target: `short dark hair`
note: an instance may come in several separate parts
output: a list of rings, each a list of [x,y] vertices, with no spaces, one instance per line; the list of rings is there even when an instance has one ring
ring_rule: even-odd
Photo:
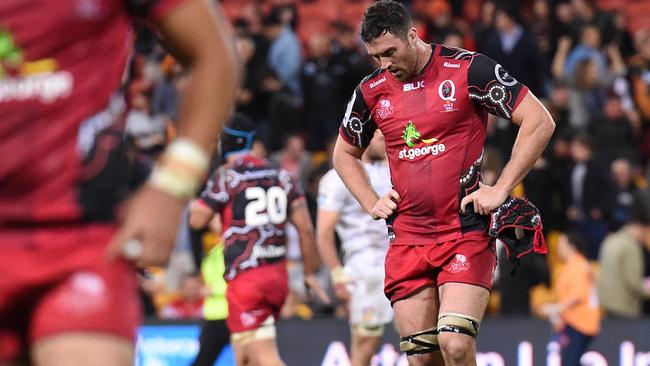
[[[634,223],[646,226],[650,225],[650,211],[648,206],[649,198],[647,193],[642,191],[638,191],[633,194],[634,199],[630,208],[630,216],[627,223]]]
[[[587,256],[588,249],[588,244],[584,236],[579,232],[575,230],[570,230],[565,233],[568,242],[572,246],[581,254],[584,256]]]
[[[390,0],[380,0],[368,7],[364,14],[360,34],[363,41],[368,43],[380,37],[386,33],[391,33],[396,36],[404,39],[409,30],[412,26],[412,21],[410,15],[404,5],[398,2]]]
[[[280,9],[276,7],[275,7],[271,9],[269,13],[264,16],[262,20],[262,26],[264,27],[281,26],[282,22],[280,14]]]
[[[580,144],[590,149],[591,150],[593,150],[593,142],[590,136],[584,133],[580,133],[573,136],[572,141]]]

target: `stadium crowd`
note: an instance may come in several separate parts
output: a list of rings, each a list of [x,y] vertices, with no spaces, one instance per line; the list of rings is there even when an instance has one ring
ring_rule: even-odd
[[[573,248],[581,250],[595,272],[606,272],[608,276],[595,276],[600,302],[610,316],[627,317],[650,316],[650,168],[650,19],[646,15],[650,9],[648,1],[620,0],[540,0],[518,1],[468,0],[404,0],[410,8],[422,39],[480,52],[494,59],[541,98],[558,125],[553,139],[526,179],[512,194],[526,196],[540,208],[550,249],[548,257],[526,256],[515,270],[504,260],[499,261],[497,286],[489,308],[490,314],[517,315],[549,315],[549,304],[562,297],[562,286],[554,286],[568,263],[557,246],[566,232]],[[374,69],[358,35],[358,26],[368,0],[223,0],[222,5],[231,22],[237,51],[245,70],[235,109],[250,118],[258,128],[258,139],[254,147],[255,154],[267,157],[293,174],[304,187],[313,219],[317,208],[318,180],[331,168],[330,156],[346,104],[358,81]],[[131,109],[126,126],[137,152],[134,157],[141,167],[133,180],[141,182],[173,133],[180,95],[187,83],[187,75],[156,41],[156,36],[143,26],[139,27],[128,92]],[[205,295],[198,274],[200,255],[219,241],[218,234],[191,231],[186,224],[178,233],[178,244],[167,269],[151,268],[141,275],[141,285],[148,315],[174,319],[200,317],[201,298]],[[494,183],[509,155],[517,130],[509,121],[490,116],[483,171],[484,182]],[[345,316],[342,308],[305,300],[298,269],[300,254],[295,236],[290,238],[288,255],[293,290],[282,316]]]

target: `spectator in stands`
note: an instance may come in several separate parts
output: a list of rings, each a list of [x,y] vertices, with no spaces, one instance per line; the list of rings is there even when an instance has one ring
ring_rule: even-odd
[[[558,244],[558,255],[563,266],[554,288],[556,294],[558,298],[557,302],[543,305],[541,309],[542,314],[550,320],[555,331],[560,334],[562,366],[581,366],[580,359],[595,336],[599,335],[601,316],[595,286],[595,277],[590,262],[585,258],[586,242],[579,234],[571,232],[565,235],[561,235]]]
[[[625,318],[641,316],[642,302],[650,297],[650,281],[643,277],[645,266],[642,246],[648,237],[650,226],[650,217],[644,197],[638,196],[634,198],[629,221],[619,230],[607,236],[603,243],[599,257],[600,269],[597,284],[600,302],[608,317],[615,317]]]
[[[237,110],[251,119],[256,124],[258,133],[258,138],[268,146],[270,146],[272,138],[272,123],[269,117],[269,109],[270,101],[283,90],[283,85],[269,65],[268,65],[263,51],[265,44],[263,40],[257,40],[251,36],[247,35],[237,38],[235,45],[241,61],[244,65],[245,71],[241,86],[236,98]]]
[[[611,163],[610,167],[611,173],[615,183],[615,202],[610,217],[610,230],[619,230],[629,219],[636,189],[633,181],[634,175],[633,167],[631,162],[623,158],[618,158]]]
[[[297,180],[305,187],[306,178],[311,162],[311,154],[305,150],[305,142],[301,134],[291,133],[285,136],[284,142],[282,150],[276,152],[270,155],[270,160],[289,172],[293,178]]]
[[[558,49],[553,60],[552,73],[555,79],[565,82],[570,87],[569,110],[569,122],[572,128],[582,132],[586,132],[591,118],[604,107],[608,89],[613,84],[615,75],[608,70],[603,53],[586,46],[577,46],[572,53],[573,61],[568,61],[571,40],[567,35],[559,39]],[[620,65],[620,56],[614,48],[609,48],[613,61],[613,70],[622,71]],[[588,27],[585,33],[595,37],[599,37],[595,27]],[[590,53],[586,48],[590,48],[594,52]],[[575,50],[585,50],[576,52]]]
[[[617,9],[614,14],[613,21],[615,32],[611,43],[617,46],[624,59],[628,59],[635,54],[635,49],[633,37],[629,30],[625,9]]]
[[[202,319],[203,315],[203,285],[200,276],[196,275],[186,275],[181,281],[181,294],[180,298],[164,306],[160,311],[160,317],[164,319]]]
[[[613,205],[613,195],[614,189],[609,177],[609,171],[598,161],[593,158],[593,149],[591,139],[585,135],[576,135],[571,142],[571,154],[573,161],[573,165],[568,175],[565,179],[567,200],[570,204],[566,213],[568,220],[584,235],[588,242],[588,249],[587,254],[589,259],[596,259],[601,241],[607,233],[606,214],[610,212]]]
[[[283,26],[288,27],[293,31],[296,31],[298,22],[298,13],[297,6],[296,2],[292,0],[280,1],[276,0],[274,5],[275,9],[278,13]]]
[[[567,83],[561,80],[553,80],[553,81],[550,87],[550,93],[547,108],[553,117],[556,124],[556,132],[554,137],[562,135],[571,132],[569,124],[569,119],[570,91]]]
[[[302,57],[301,45],[297,36],[291,28],[282,23],[282,9],[278,8],[274,8],[263,20],[264,33],[267,39],[271,42],[268,54],[267,62],[281,81],[295,97],[300,98],[301,93],[300,76]]]
[[[316,33],[311,36],[308,45],[308,57],[303,66],[303,76],[304,116],[307,129],[309,150],[323,150],[328,139],[337,134],[343,112],[341,104],[341,96],[350,93],[341,91],[341,85],[337,74],[344,70],[337,70],[331,58],[330,39],[328,35],[323,33]]]
[[[456,30],[452,30],[445,35],[444,38],[442,38],[440,43],[450,47],[461,48],[465,48],[463,34],[460,32]]]
[[[553,216],[554,210],[553,203],[560,199],[562,192],[558,185],[554,184],[552,172],[552,167],[549,163],[548,159],[544,156],[540,156],[537,160],[528,174],[524,179],[523,184],[525,194],[527,198],[537,206],[544,221],[544,228],[547,233],[549,228],[554,226],[556,220]],[[554,224],[549,226],[549,222]]]
[[[572,23],[575,36],[579,35],[586,25],[592,25],[596,27],[599,32],[603,37],[604,44],[609,44],[615,34],[615,27],[612,18],[609,14],[599,11],[596,7],[593,0],[571,0],[571,4],[574,10],[575,16]]]
[[[535,0],[533,3],[533,17],[530,23],[531,32],[534,36],[542,54],[544,54],[546,60],[550,60],[551,56],[550,51],[551,47],[550,40],[550,15],[551,7],[548,0]]]
[[[479,51],[492,58],[510,72],[512,76],[522,83],[528,86],[532,92],[540,98],[544,98],[547,94],[544,88],[546,69],[546,62],[538,47],[535,37],[524,28],[518,10],[518,6],[513,3],[505,3],[497,5],[494,22],[495,28],[483,43],[478,45]]]
[[[496,7],[494,0],[487,0],[482,3],[481,8],[481,13],[480,20],[474,26],[472,32],[476,43],[480,48],[482,44],[486,44],[490,35],[493,31],[494,18],[494,14]]]
[[[630,76],[634,99],[637,106],[645,122],[650,122],[650,77],[647,76],[650,75],[650,29],[639,30],[635,35],[635,42],[637,53],[630,61]]]
[[[353,93],[360,79],[371,73],[374,67],[366,51],[361,49],[360,44],[360,38],[353,27],[346,23],[342,22],[334,22],[331,26],[332,29],[331,60],[334,65],[333,69],[338,78],[341,85],[342,97],[335,109],[343,116],[349,96]]]
[[[232,20],[232,25],[235,36],[239,39],[240,38],[244,38],[250,36],[250,26],[249,22],[244,18],[240,17]]]
[[[453,23],[452,10],[447,0],[433,0],[428,2],[427,6],[425,8],[425,26],[426,32],[424,36],[426,40],[440,43],[450,32],[459,31]]]
[[[272,78],[265,77],[263,87],[269,91],[269,98],[266,120],[261,133],[263,139],[269,138],[265,142],[273,152],[281,148],[281,138],[283,133],[305,132],[301,122],[302,97],[301,80],[302,50],[298,37],[290,27],[283,24],[283,8],[275,7],[270,12],[263,20],[264,36],[270,43],[265,61],[281,83],[274,82]]]
[[[595,64],[596,70],[595,70],[598,75],[605,75],[607,72],[607,59],[605,54],[601,49],[601,34],[598,27],[594,25],[586,25],[581,31],[580,43],[578,43],[568,54],[564,66],[564,73],[570,78],[575,75],[579,63],[584,60],[592,60]]]
[[[634,130],[631,123],[623,111],[622,102],[618,96],[610,92],[606,98],[602,112],[598,111],[588,127],[588,132],[592,139],[594,146],[598,146],[598,152],[601,157],[608,165],[614,160],[618,158],[622,158],[634,161],[638,159],[638,145]]]
[[[551,213],[543,216],[544,222],[544,229],[546,232],[554,230],[564,230],[568,227],[566,213],[568,207],[570,203],[565,190],[566,180],[572,164],[570,149],[570,135],[565,131],[559,131],[550,144],[550,148],[545,155],[549,167],[548,172],[552,183],[546,188],[552,193],[544,197],[550,207],[548,209]]]
[[[650,28],[636,32],[634,38],[637,54],[630,59],[629,77],[631,88],[631,94],[635,105],[639,112],[642,121],[642,125],[645,126],[643,133],[641,150],[644,162],[650,159],[650,131],[647,127],[650,123],[650,75],[650,46]]]
[[[551,45],[549,55],[553,55],[557,52],[557,47],[560,38],[567,36],[573,39],[572,26],[575,15],[574,9],[571,5],[569,0],[554,1],[553,14],[554,16],[551,17],[550,38]],[[549,58],[550,61],[553,58]]]
[[[180,96],[187,83],[187,77],[183,74],[181,66],[169,56],[166,56],[161,65],[163,69],[163,75],[161,80],[153,86],[153,91],[151,101],[151,109],[153,114],[160,114],[173,121],[178,120],[178,112],[180,100]]]
[[[150,169],[160,153],[163,151],[168,139],[167,132],[169,120],[162,116],[158,115],[152,116],[150,112],[149,101],[144,95],[139,95],[133,98],[132,104],[132,108],[127,115],[126,122],[126,133],[132,140],[137,153],[133,160],[135,160],[137,165],[142,165],[147,168],[146,171],[147,176]]]

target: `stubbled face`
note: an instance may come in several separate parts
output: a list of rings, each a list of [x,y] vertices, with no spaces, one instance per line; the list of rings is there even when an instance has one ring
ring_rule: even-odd
[[[417,74],[417,53],[416,44],[417,34],[414,28],[410,29],[405,40],[391,33],[386,33],[370,42],[365,44],[369,55],[383,68],[387,70],[399,81],[406,81]]]

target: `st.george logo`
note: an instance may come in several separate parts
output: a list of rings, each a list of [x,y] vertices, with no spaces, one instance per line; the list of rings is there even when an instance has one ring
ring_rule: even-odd
[[[444,144],[439,142],[438,138],[423,139],[415,124],[410,120],[405,126],[403,131],[402,138],[407,146],[408,147],[401,150],[398,155],[399,159],[412,160],[422,156],[432,155],[435,156],[444,152],[446,148]]]

